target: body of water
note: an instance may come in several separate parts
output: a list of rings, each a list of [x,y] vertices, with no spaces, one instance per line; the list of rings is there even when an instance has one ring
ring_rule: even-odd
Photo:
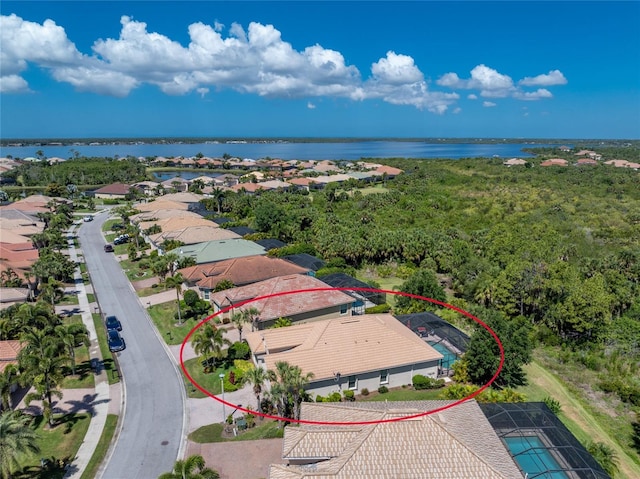
[[[177,157],[193,157],[200,153],[208,157],[221,157],[225,154],[241,158],[258,159],[267,157],[288,160],[359,160],[363,158],[445,158],[449,159],[491,157],[507,158],[532,156],[522,151],[523,148],[553,146],[540,144],[522,143],[494,144],[466,143],[431,143],[416,141],[355,141],[340,143],[326,142],[310,143],[229,143],[159,144],[124,144],[53,146],[22,146],[0,147],[0,157],[24,158],[37,156],[36,152],[41,151],[46,158],[57,157],[67,159],[77,156],[92,157]]]

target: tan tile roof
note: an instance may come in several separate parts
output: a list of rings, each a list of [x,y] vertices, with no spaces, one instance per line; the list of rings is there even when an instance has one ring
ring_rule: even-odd
[[[185,209],[162,209],[160,210],[146,211],[131,216],[130,219],[134,222],[139,223],[147,221],[157,222],[157,221],[169,218],[202,218],[202,216],[194,212],[183,210]]]
[[[229,230],[221,228],[217,225],[210,222],[208,225],[192,226],[178,230],[166,231],[156,234],[150,235],[150,239],[155,243],[161,243],[167,240],[175,240],[180,241],[185,244],[194,244],[204,242],[237,238],[241,238],[241,236]]]
[[[0,343],[0,373],[2,373],[9,364],[17,364],[17,358],[19,353],[24,346],[17,340],[2,340]]]
[[[101,194],[124,195],[128,194],[130,189],[130,185],[119,183],[115,183],[113,184],[107,185],[98,189],[96,189],[94,193]]]
[[[299,366],[304,373],[313,373],[315,381],[334,377],[336,371],[340,371],[343,376],[438,360],[443,356],[390,314],[356,315],[292,326],[248,333],[246,339],[254,353],[265,353],[265,343],[269,353],[264,358],[267,369],[274,369],[276,362],[283,361]]]
[[[385,165],[382,165],[375,170],[377,173],[382,174],[386,173],[389,176],[396,176],[404,172],[403,171],[403,170],[393,167]]]
[[[352,426],[314,426],[310,425],[290,426],[285,429],[283,459],[307,459],[311,464],[304,466],[271,465],[269,479],[312,478],[316,479],[399,478],[462,479],[472,478],[522,479],[522,474],[475,401],[468,401],[450,409],[417,418],[372,425]],[[414,402],[372,402],[351,404],[339,403],[302,403],[302,420],[338,422],[384,420],[418,414],[439,408],[454,401],[418,401]]]
[[[146,203],[143,203],[135,205],[135,209],[141,212],[146,212],[169,209],[186,210],[188,209],[188,204],[186,203],[171,201],[167,201],[160,199]]]
[[[186,280],[199,286],[214,289],[218,282],[224,279],[229,279],[235,286],[241,286],[280,276],[295,274],[307,274],[309,269],[301,267],[290,262],[279,258],[273,258],[261,255],[246,256],[212,263],[197,265],[180,270]]]
[[[196,203],[200,201],[206,197],[203,195],[190,192],[177,192],[179,193],[174,193],[162,195],[160,199],[162,201],[173,201],[183,203]]]
[[[6,302],[8,303],[23,302],[27,300],[29,296],[29,288],[0,287],[0,302],[4,303]]]
[[[139,222],[139,227],[143,230],[147,229],[155,224],[161,227],[162,232],[176,231],[183,230],[184,228],[196,226],[204,226],[219,227],[216,223],[206,219],[199,215],[194,216],[188,215],[182,215],[180,216],[175,216],[163,219]]]
[[[5,243],[13,244],[30,243],[30,239],[27,237],[5,229],[0,227],[0,242]]]
[[[289,317],[309,312],[321,310],[340,305],[354,303],[354,298],[340,291],[310,291],[305,293],[287,294],[255,301],[246,306],[258,308],[262,322],[283,317]],[[228,298],[232,300],[234,304],[254,298],[293,291],[322,288],[329,288],[325,283],[313,277],[299,274],[281,276],[241,287],[234,288],[212,294],[210,299],[225,307],[229,306]]]

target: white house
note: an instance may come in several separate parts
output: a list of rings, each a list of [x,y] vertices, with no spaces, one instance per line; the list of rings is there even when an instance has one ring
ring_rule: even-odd
[[[332,393],[347,390],[358,392],[365,388],[372,391],[384,385],[391,388],[411,384],[414,375],[419,374],[436,379],[439,361],[443,356],[390,314],[374,315],[360,315],[313,322],[281,328],[262,330],[247,334],[246,339],[251,349],[254,362],[260,367],[274,369],[277,362],[283,361],[301,368],[303,374],[312,373],[313,378],[306,390],[311,393],[324,396]]]

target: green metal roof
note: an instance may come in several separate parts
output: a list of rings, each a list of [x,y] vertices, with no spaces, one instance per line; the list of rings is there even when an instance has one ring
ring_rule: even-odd
[[[254,242],[237,238],[239,239],[232,239],[204,242],[191,245],[183,245],[171,251],[181,257],[192,257],[196,260],[196,264],[201,264],[208,263],[241,257],[266,254],[266,250],[261,246]]]

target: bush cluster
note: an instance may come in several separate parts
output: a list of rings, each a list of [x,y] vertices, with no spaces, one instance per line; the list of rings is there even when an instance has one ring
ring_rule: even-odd
[[[413,387],[417,390],[431,389],[435,389],[443,387],[445,383],[443,379],[435,379],[427,377],[423,375],[417,374],[419,375],[414,375],[412,379]]]

